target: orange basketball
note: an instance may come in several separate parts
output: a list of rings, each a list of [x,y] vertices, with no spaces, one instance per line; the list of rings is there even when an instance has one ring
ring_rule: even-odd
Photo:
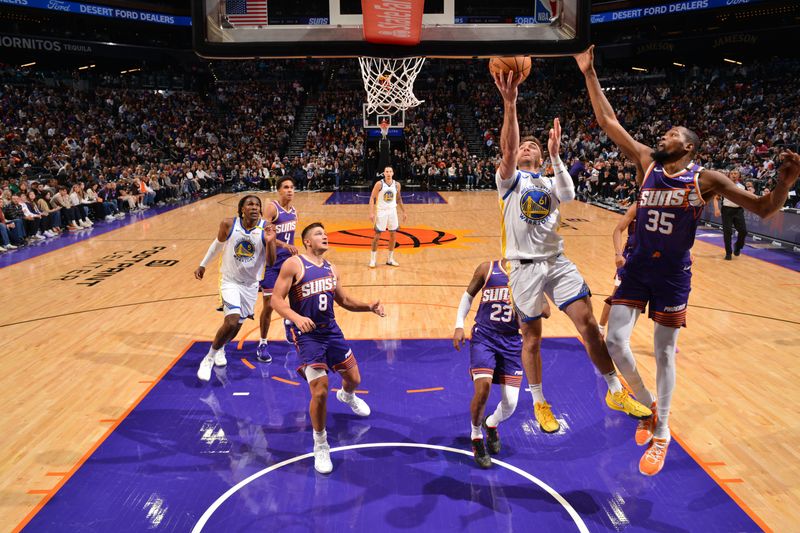
[[[527,78],[531,70],[531,59],[527,56],[516,56],[514,57],[499,57],[491,58],[489,62],[489,70],[493,73],[497,72],[506,75],[510,70],[522,76],[522,82]]]

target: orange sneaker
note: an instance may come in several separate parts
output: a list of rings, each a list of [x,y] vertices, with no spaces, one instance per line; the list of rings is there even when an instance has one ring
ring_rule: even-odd
[[[649,443],[653,437],[653,433],[656,427],[657,419],[656,403],[654,401],[650,408],[653,414],[648,418],[640,420],[639,421],[635,434],[635,441],[638,446],[643,446]]]
[[[640,460],[639,465],[640,473],[649,476],[653,476],[659,473],[663,469],[669,443],[669,439],[664,439],[653,437],[649,447]]]

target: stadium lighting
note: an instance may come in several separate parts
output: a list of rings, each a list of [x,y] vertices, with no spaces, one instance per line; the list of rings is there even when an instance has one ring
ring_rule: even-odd
[[[124,74],[129,73],[141,71],[141,68],[133,68],[131,69],[120,71],[120,74]]]
[[[631,67],[633,71],[647,72],[647,69],[639,67]]]
[[[90,64],[92,65],[86,65],[78,68],[78,70],[84,70],[88,69],[93,68],[97,65],[93,64]]]
[[[36,62],[29,62],[31,63],[22,64],[21,66],[22,68],[29,67],[36,65]]]
[[[730,63],[740,65],[742,65],[743,64],[739,61],[734,60],[726,58],[724,58],[724,61]]]
[[[680,63],[676,62],[673,62],[673,65],[676,66],[681,67],[685,67],[685,64]]]

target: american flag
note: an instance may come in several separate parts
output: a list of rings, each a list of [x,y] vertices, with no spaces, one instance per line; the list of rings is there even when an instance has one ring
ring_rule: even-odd
[[[267,0],[226,0],[225,5],[225,13],[229,22],[235,26],[251,26],[268,25]]]

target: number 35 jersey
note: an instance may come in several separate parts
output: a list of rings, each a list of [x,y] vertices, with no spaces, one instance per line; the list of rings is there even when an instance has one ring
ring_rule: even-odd
[[[668,174],[660,164],[652,163],[645,176],[640,192],[636,217],[635,246],[632,255],[677,260],[685,259],[693,245],[697,226],[705,205],[699,189],[699,175],[704,168],[692,162],[682,171],[674,175]]]
[[[299,281],[294,282],[289,292],[289,301],[291,309],[300,315],[311,319],[318,325],[332,323],[335,319],[333,308],[335,291],[337,286],[337,278],[330,263],[324,259],[322,265],[316,265],[302,255],[297,255],[303,266],[303,271]]]
[[[508,276],[502,266],[501,261],[491,261],[490,270],[480,294],[481,298],[480,304],[475,317],[475,325],[480,328],[482,333],[487,334],[496,333],[501,335],[518,334],[519,326],[510,301],[508,285]]]

